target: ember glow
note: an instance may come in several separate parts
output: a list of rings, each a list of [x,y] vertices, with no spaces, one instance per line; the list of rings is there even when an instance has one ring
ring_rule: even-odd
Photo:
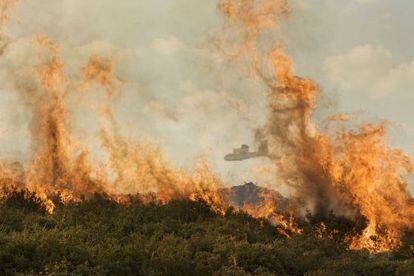
[[[313,80],[296,76],[292,59],[288,54],[289,45],[284,42],[280,24],[285,24],[291,11],[286,0],[220,0],[218,9],[226,20],[223,34],[232,33],[229,37],[218,37],[212,54],[236,66],[246,69],[247,75],[266,91],[267,113],[265,125],[257,131],[256,137],[269,142],[269,157],[279,186],[286,186],[291,192],[289,203],[281,211],[279,199],[275,194],[262,193],[262,202],[238,207],[255,217],[270,219],[284,236],[289,237],[303,233],[294,219],[304,216],[307,210],[317,214],[333,213],[354,220],[365,219],[367,225],[362,234],[348,236],[349,249],[366,249],[374,253],[388,251],[397,247],[405,234],[414,228],[414,202],[408,190],[408,180],[414,169],[413,163],[405,153],[388,145],[386,135],[387,123],[358,125],[353,123],[350,117],[341,114],[327,118],[322,125],[314,122],[313,115],[317,107],[318,86]],[[4,160],[1,164],[1,184],[4,198],[12,189],[25,189],[38,195],[51,213],[54,209],[56,196],[64,203],[79,201],[96,193],[103,193],[120,202],[126,202],[129,195],[139,196],[144,201],[155,200],[161,204],[179,198],[203,199],[221,214],[229,207],[228,197],[222,190],[224,183],[203,154],[195,158],[193,171],[175,168],[172,162],[166,161],[161,150],[156,145],[140,139],[125,136],[121,131],[123,124],[117,118],[113,105],[119,90],[129,82],[116,76],[116,58],[93,53],[79,69],[79,77],[67,73],[61,54],[61,45],[42,35],[34,35],[26,40],[37,55],[37,60],[29,74],[20,74],[14,77],[12,88],[22,100],[31,118],[29,127],[34,150],[31,160]],[[69,99],[86,100],[84,96],[97,91],[104,95],[104,100],[90,103],[91,111],[100,119],[99,134],[101,151],[105,153],[105,162],[93,162],[87,145],[72,136],[72,115],[68,105]],[[10,14],[17,1],[0,0],[3,33],[7,25]]]

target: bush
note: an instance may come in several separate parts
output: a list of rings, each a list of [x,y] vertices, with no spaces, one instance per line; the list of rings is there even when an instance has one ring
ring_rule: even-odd
[[[25,274],[72,275],[334,275],[414,275],[413,240],[408,240],[397,250],[388,254],[370,255],[366,252],[349,252],[340,237],[350,232],[358,231],[358,227],[343,218],[315,216],[301,222],[304,233],[288,239],[280,235],[274,226],[265,220],[259,220],[230,209],[222,216],[211,211],[207,204],[201,201],[177,200],[164,205],[135,203],[128,207],[122,206],[102,195],[97,195],[78,204],[60,205],[53,214],[45,213],[40,201],[31,194],[16,192],[0,206],[0,274],[5,275]],[[326,227],[326,232],[317,234],[316,228],[323,222]],[[342,230],[333,232],[340,236],[325,234],[336,229]]]

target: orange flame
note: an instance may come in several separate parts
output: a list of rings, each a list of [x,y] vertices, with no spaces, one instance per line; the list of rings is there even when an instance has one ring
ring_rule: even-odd
[[[3,32],[7,26],[9,22],[11,13],[15,8],[19,0],[1,0],[0,3],[0,12],[1,28]]]
[[[142,141],[126,138],[120,134],[120,128],[111,109],[111,99],[119,88],[121,83],[115,75],[114,64],[107,58],[92,56],[83,71],[82,89],[87,90],[90,85],[98,85],[104,88],[108,96],[102,114],[105,118],[101,133],[102,144],[109,156],[109,163],[97,168],[92,167],[89,163],[88,151],[84,150],[78,155],[74,154],[79,146],[70,137],[70,116],[66,107],[66,97],[72,87],[70,83],[76,83],[65,75],[62,61],[59,55],[59,45],[52,42],[45,37],[37,37],[37,44],[47,52],[41,62],[36,68],[36,76],[39,82],[38,97],[35,102],[36,106],[33,110],[34,115],[39,122],[39,127],[33,131],[33,136],[37,142],[36,147],[37,152],[32,163],[26,164],[21,176],[16,170],[6,164],[2,166],[1,183],[9,187],[24,188],[35,193],[42,198],[49,211],[53,211],[54,205],[50,197],[59,194],[61,201],[76,201],[85,196],[89,196],[96,192],[103,192],[122,202],[119,196],[129,194],[154,195],[156,200],[162,203],[178,198],[203,199],[216,207],[218,211],[224,212],[225,206],[221,207],[222,201],[215,193],[221,185],[218,177],[214,174],[205,158],[199,158],[196,169],[193,174],[174,169],[169,163],[165,162],[159,149]],[[30,93],[26,89],[23,93]],[[23,86],[19,89],[28,88]]]
[[[267,55],[262,53],[260,42],[267,29],[274,28],[279,17],[283,16],[288,9],[285,1],[223,0],[220,6],[234,27],[244,33],[244,43],[241,47],[242,59],[248,59],[257,79],[265,86],[268,92],[269,112],[266,128],[272,159],[278,170],[279,181],[291,187],[297,199],[305,208],[309,208],[315,212],[326,212],[331,210],[338,214],[350,217],[363,216],[369,223],[363,235],[350,238],[350,249],[366,248],[372,252],[378,252],[391,249],[398,245],[399,241],[405,230],[413,228],[414,205],[407,187],[408,178],[413,171],[413,164],[406,154],[387,145],[386,140],[385,124],[374,125],[368,124],[362,125],[358,130],[346,131],[344,127],[339,130],[330,125],[321,133],[312,121],[312,113],[316,107],[315,98],[318,92],[318,87],[312,80],[295,77],[291,59],[285,53],[283,47],[277,46]],[[341,123],[336,119],[342,116],[333,116],[332,120]]]
[[[312,119],[318,87],[312,80],[300,78],[294,75],[293,63],[279,42],[270,52],[260,42],[267,31],[277,29],[280,19],[286,18],[290,10],[285,0],[221,0],[219,7],[232,24],[242,34],[239,55],[249,66],[255,77],[267,90],[269,109],[268,120],[263,132],[270,142],[270,156],[277,169],[279,181],[293,189],[295,202],[301,207],[293,210],[295,214],[305,208],[318,212],[332,211],[352,219],[361,216],[367,220],[367,227],[361,235],[349,237],[350,249],[366,248],[374,253],[389,250],[398,245],[406,230],[413,229],[414,207],[412,198],[407,188],[407,180],[413,171],[413,164],[409,157],[402,152],[388,146],[386,139],[386,124],[365,124],[354,130],[348,130],[340,124],[348,119],[343,116],[328,117],[326,129],[319,130]],[[109,163],[94,168],[89,162],[88,151],[71,139],[70,126],[70,116],[66,104],[66,98],[73,88],[74,81],[65,74],[64,65],[59,53],[59,45],[44,37],[37,37],[37,44],[43,53],[39,65],[35,68],[36,82],[29,85],[17,85],[18,92],[36,99],[28,101],[33,116],[32,129],[35,151],[33,162],[26,164],[5,161],[0,163],[0,183],[3,188],[13,186],[35,192],[42,198],[50,212],[54,207],[51,196],[58,194],[63,201],[74,201],[97,192],[106,193],[122,202],[122,195],[139,193],[149,197],[154,196],[159,202],[164,203],[176,198],[203,199],[215,206],[218,212],[223,212],[227,206],[226,199],[218,193],[221,183],[204,157],[200,157],[192,174],[175,168],[165,161],[159,149],[140,140],[124,137],[111,108],[113,97],[120,90],[123,83],[116,75],[113,59],[93,55],[82,70],[81,89],[87,90],[93,85],[102,87],[107,94],[107,101],[102,108],[103,123],[101,133],[103,149],[107,152]],[[262,195],[264,202],[257,206],[246,205],[241,208],[254,216],[271,218],[279,227],[281,232],[301,233],[294,221],[293,216],[287,217],[278,214],[277,199],[271,196]],[[4,0],[0,2],[2,26],[8,25],[10,11],[18,1]],[[336,128],[334,123],[339,124],[341,128]]]

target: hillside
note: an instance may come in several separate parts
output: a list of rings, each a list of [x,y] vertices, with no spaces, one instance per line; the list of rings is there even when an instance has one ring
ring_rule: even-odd
[[[397,251],[384,254],[372,255],[364,251],[348,251],[342,239],[348,231],[355,231],[353,224],[343,219],[331,216],[323,218],[311,217],[301,223],[304,232],[289,239],[284,237],[267,221],[255,219],[245,214],[229,209],[224,216],[214,213],[204,202],[183,200],[173,201],[165,205],[151,204],[144,205],[137,201],[126,207],[99,195],[78,204],[59,206],[52,215],[45,212],[35,197],[28,197],[19,191],[8,197],[0,207],[0,275],[14,275],[18,273],[50,275],[265,275],[330,275],[338,274],[355,275],[406,275],[414,273],[413,252],[408,241]],[[243,191],[246,187],[237,187],[232,191]],[[256,189],[253,185],[248,185],[247,188]]]

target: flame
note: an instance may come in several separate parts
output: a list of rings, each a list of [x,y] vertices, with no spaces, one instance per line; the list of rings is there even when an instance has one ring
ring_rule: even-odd
[[[123,82],[117,78],[115,74],[115,63],[113,59],[96,55],[90,57],[87,65],[82,69],[82,75],[84,80],[83,84],[85,85],[84,89],[91,85],[96,84],[101,86],[105,88],[108,97],[111,99],[120,87]]]
[[[279,208],[280,204],[280,197],[278,197],[276,193],[270,193],[266,190],[265,190],[258,195],[263,200],[259,203],[253,204],[249,204],[245,203],[242,207],[241,210],[256,218],[265,218],[275,225],[278,231],[285,237],[290,238],[292,234],[300,234],[304,231],[296,224],[295,216],[292,211],[287,215],[281,213]]]
[[[10,39],[7,35],[6,31],[9,24],[11,14],[15,9],[17,5],[20,0],[0,0],[0,56],[2,55],[10,42]]]
[[[288,17],[290,10],[286,0],[220,0],[219,8],[240,37],[227,47],[234,53],[225,55],[234,60],[242,60],[249,68],[249,73],[267,90],[268,116],[262,135],[269,140],[271,160],[276,169],[279,183],[288,186],[293,190],[292,206],[289,215],[282,215],[278,209],[278,199],[269,194],[262,194],[263,202],[258,205],[245,205],[240,208],[255,217],[268,217],[285,236],[302,233],[293,218],[308,208],[315,213],[333,212],[351,219],[366,218],[367,225],[362,234],[348,237],[350,249],[367,249],[372,252],[381,252],[396,248],[407,230],[413,229],[414,204],[407,187],[414,165],[406,154],[389,146],[386,139],[386,123],[376,124],[365,124],[350,129],[345,126],[350,121],[347,116],[339,115],[328,118],[324,128],[319,129],[312,119],[313,112],[317,108],[316,97],[319,92],[318,86],[311,80],[295,76],[293,62],[286,53],[284,42],[262,44],[267,33],[279,38],[278,31],[279,24]],[[124,82],[117,77],[114,59],[93,54],[81,71],[82,80],[74,79],[65,73],[65,65],[60,55],[60,45],[42,36],[37,36],[33,45],[39,51],[39,61],[33,72],[34,81],[17,80],[16,90],[23,98],[32,117],[31,130],[34,152],[33,161],[24,163],[9,161],[0,161],[0,182],[2,189],[1,198],[10,188],[26,189],[37,194],[51,213],[54,208],[53,196],[58,195],[63,202],[78,201],[97,192],[106,194],[119,202],[127,202],[130,194],[140,194],[143,200],[155,199],[162,204],[177,198],[203,199],[221,213],[228,207],[228,201],[218,192],[222,184],[204,155],[197,158],[193,172],[181,171],[165,160],[159,148],[142,140],[125,137],[112,109],[115,94],[120,93]],[[95,111],[100,115],[102,148],[107,154],[108,162],[95,166],[91,164],[87,147],[74,139],[71,134],[71,115],[67,107],[67,96],[82,91],[86,93],[93,88],[103,89],[106,94],[106,101]],[[18,0],[2,0],[0,8],[3,32],[11,12]]]
[[[54,212],[53,197],[58,196],[62,202],[78,201],[95,193],[104,193],[120,202],[128,201],[122,196],[139,193],[145,201],[154,198],[161,203],[180,198],[203,199],[213,205],[221,212],[226,208],[223,200],[214,194],[221,185],[221,181],[212,171],[206,159],[199,157],[193,174],[180,170],[174,169],[172,165],[165,161],[160,150],[156,147],[140,140],[124,137],[121,133],[121,129],[112,111],[113,96],[118,92],[123,82],[116,77],[114,63],[110,58],[93,55],[81,72],[82,78],[80,86],[78,80],[71,79],[65,72],[63,62],[60,56],[60,45],[43,36],[36,36],[33,46],[39,48],[40,61],[33,71],[34,82],[27,84],[21,79],[16,87],[28,106],[33,116],[31,133],[34,141],[34,161],[23,164],[21,172],[6,163],[1,166],[1,182],[5,191],[9,188],[26,189],[37,194],[43,201],[49,212]],[[67,95],[77,93],[77,88],[86,93],[93,86],[102,87],[106,93],[107,99],[97,111],[102,119],[101,137],[103,150],[107,151],[109,162],[100,166],[92,166],[86,146],[76,142],[71,136],[71,119],[67,107]]]
[[[1,197],[7,196],[8,191],[18,189],[34,192],[42,201],[49,213],[54,211],[56,196],[62,202],[77,202],[96,193],[104,193],[121,204],[128,204],[129,195],[139,194],[139,198],[145,201],[156,200],[162,204],[174,199],[187,198],[194,200],[201,199],[210,204],[215,211],[224,214],[228,206],[227,198],[218,192],[222,184],[220,179],[213,171],[205,155],[200,155],[195,162],[195,167],[192,173],[175,169],[170,163],[166,162],[158,148],[142,140],[125,137],[112,109],[114,97],[122,88],[124,82],[116,76],[115,61],[110,57],[92,55],[81,70],[81,80],[72,79],[65,71],[65,64],[61,57],[61,46],[44,36],[38,35],[32,42],[33,48],[37,49],[39,60],[33,70],[32,74],[20,76],[16,79],[15,88],[23,100],[32,118],[30,130],[33,142],[33,161],[22,163],[5,161],[0,163],[0,183],[2,188]],[[86,145],[76,141],[71,134],[71,115],[67,108],[68,97],[80,92],[87,93],[93,89],[103,90],[106,94],[106,100],[99,107],[92,105],[101,118],[101,134],[102,148],[107,154],[109,162],[96,166],[92,166]],[[259,217],[277,216],[268,210],[275,202],[270,199],[265,201],[264,207],[245,206],[244,209],[254,216]],[[2,24],[6,27],[11,9],[18,2],[2,0]],[[253,22],[246,25],[253,26],[259,22],[265,26],[272,23],[266,19],[271,14],[267,14],[257,21],[254,16],[250,17]],[[254,13],[266,13],[266,10],[258,10]],[[287,228],[289,223],[284,224]]]
[[[103,148],[107,150],[109,157],[108,171],[113,173],[115,181],[109,185],[111,193],[116,193],[133,194],[137,193],[144,194],[154,194],[156,198],[159,202],[167,202],[175,198],[195,198],[195,194],[204,197],[208,197],[208,201],[214,201],[212,195],[207,196],[207,191],[212,192],[216,191],[220,186],[220,181],[217,176],[213,173],[205,158],[199,158],[194,174],[192,175],[180,170],[176,170],[169,164],[165,162],[160,150],[145,142],[138,140],[130,139],[121,135],[119,125],[111,109],[111,99],[121,86],[122,81],[117,78],[115,74],[114,62],[108,58],[97,56],[92,56],[89,60],[87,66],[83,68],[83,86],[86,87],[96,84],[100,85],[106,90],[108,101],[101,111],[105,119],[104,125],[101,130],[101,136]],[[219,202],[215,202],[215,205],[219,206]]]
[[[83,150],[78,155],[74,156],[77,146],[71,138],[68,130],[70,126],[70,118],[66,106],[65,99],[68,93],[70,81],[64,72],[62,61],[59,56],[59,45],[52,42],[46,37],[38,36],[36,40],[37,45],[48,53],[44,57],[36,68],[34,73],[37,77],[39,84],[36,105],[33,110],[35,119],[38,123],[37,127],[32,132],[33,137],[36,141],[36,152],[32,163],[26,165],[24,188],[35,192],[44,199],[53,194],[60,194],[67,199],[74,199],[81,195],[89,195],[101,190],[98,184],[92,181],[89,174],[88,154],[87,150]],[[34,91],[23,91],[27,94]]]
[[[263,84],[267,91],[269,112],[265,131],[270,143],[270,154],[273,162],[278,170],[277,174],[279,182],[291,187],[297,200],[302,206],[316,213],[332,211],[336,214],[354,218],[361,216],[367,220],[367,226],[362,235],[351,237],[350,242],[350,249],[366,248],[372,252],[380,252],[395,248],[406,230],[413,228],[413,201],[408,189],[408,179],[413,171],[413,164],[409,157],[401,151],[390,147],[386,140],[386,123],[376,124],[365,124],[355,129],[347,130],[343,122],[347,121],[346,116],[339,115],[328,118],[325,129],[320,131],[312,120],[312,114],[316,107],[315,97],[319,91],[317,85],[311,80],[294,76],[293,64],[280,41],[267,55],[260,43],[268,30],[276,28],[278,23],[286,14],[289,9],[286,1],[223,0],[219,6],[228,18],[232,28],[242,34],[244,44],[240,46],[239,56],[232,57],[247,60],[256,80]]]
[[[0,3],[0,14],[1,28],[3,32],[6,29],[9,22],[12,11],[13,11],[20,0],[1,0]]]

